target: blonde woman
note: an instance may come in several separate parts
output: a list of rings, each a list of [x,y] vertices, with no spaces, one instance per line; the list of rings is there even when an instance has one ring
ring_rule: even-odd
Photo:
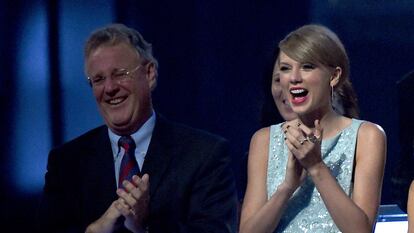
[[[353,232],[371,232],[375,221],[379,204],[386,154],[386,136],[381,127],[371,122],[358,120],[338,114],[333,108],[334,96],[344,90],[353,91],[349,78],[349,62],[343,45],[336,35],[325,27],[317,25],[306,25],[290,33],[279,44],[280,51],[279,56],[280,78],[281,86],[293,111],[297,114],[298,118],[293,120],[261,129],[253,135],[250,146],[248,168],[248,182],[240,220],[240,232]],[[342,99],[345,110],[354,108],[356,104],[354,95],[349,95]]]

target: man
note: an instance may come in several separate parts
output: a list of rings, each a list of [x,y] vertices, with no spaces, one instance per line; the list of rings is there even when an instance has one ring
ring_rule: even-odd
[[[85,47],[85,70],[105,125],[92,130],[50,152],[42,205],[39,212],[39,232],[86,232],[116,232],[234,232],[236,224],[236,201],[234,181],[231,172],[226,140],[219,137],[181,125],[170,122],[154,112],[151,99],[151,91],[155,88],[157,81],[157,62],[152,54],[151,47],[137,31],[120,24],[114,24],[96,31],[89,38]],[[131,178],[132,171],[135,175]]]

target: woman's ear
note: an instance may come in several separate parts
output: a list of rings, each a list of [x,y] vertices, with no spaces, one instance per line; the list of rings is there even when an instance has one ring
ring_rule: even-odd
[[[335,87],[339,82],[342,72],[342,69],[340,67],[336,67],[331,77],[330,81],[330,85],[331,87]]]

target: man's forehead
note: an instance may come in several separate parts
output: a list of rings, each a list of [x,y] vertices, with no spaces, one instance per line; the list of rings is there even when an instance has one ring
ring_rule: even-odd
[[[92,55],[102,51],[111,51],[116,52],[114,51],[130,52],[128,51],[139,54],[138,53],[134,47],[130,44],[125,42],[121,42],[117,43],[106,43],[102,44],[91,50],[89,57]]]
[[[140,56],[138,52],[133,48],[127,45],[123,44],[117,44],[119,45],[102,46],[98,48],[91,52],[89,56],[85,59],[85,65],[91,65],[91,63],[101,63],[103,60],[107,62],[112,62],[128,60],[139,60]]]
[[[94,75],[95,73],[106,72],[112,72],[117,69],[124,69],[139,61],[139,55],[133,48],[127,47],[124,45],[121,46],[117,45],[112,45],[108,46],[102,46],[91,52],[89,56],[85,61],[85,70],[88,75]]]

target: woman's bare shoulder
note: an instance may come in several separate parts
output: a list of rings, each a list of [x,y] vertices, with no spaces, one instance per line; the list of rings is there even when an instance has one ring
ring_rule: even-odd
[[[361,125],[359,131],[358,136],[363,139],[375,139],[373,140],[380,139],[386,139],[386,135],[385,132],[381,126],[377,124],[368,121],[364,121]]]

